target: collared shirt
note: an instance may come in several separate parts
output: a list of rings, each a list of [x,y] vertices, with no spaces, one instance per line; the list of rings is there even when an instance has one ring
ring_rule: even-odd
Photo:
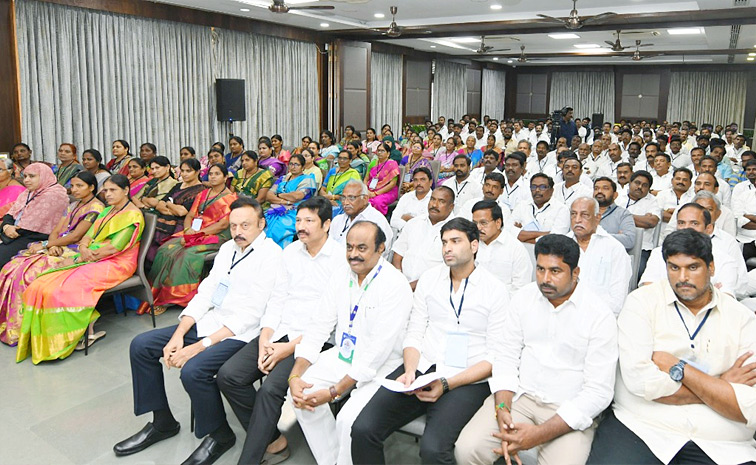
[[[649,213],[659,218],[661,222],[661,209],[656,197],[649,193],[644,197],[638,200],[632,200],[628,195],[619,195],[615,203],[629,211],[633,215],[643,216]],[[645,228],[643,232],[643,250],[651,250],[654,248],[653,239],[655,228]]]
[[[556,164],[545,168],[544,174],[546,174],[552,178],[555,184],[558,184],[564,182],[563,174],[562,170],[558,168]],[[579,181],[591,189],[591,192],[593,189],[593,180],[587,175],[582,171],[580,176]]]
[[[641,153],[634,164],[633,168],[633,172],[637,171],[642,170],[649,172],[653,176],[656,172],[652,165],[648,163],[646,156],[645,158],[645,153]]]
[[[579,263],[581,281],[592,288],[594,292],[601,293],[607,305],[616,315],[621,309],[628,292],[628,286],[631,275],[631,260],[625,249],[620,242],[608,233],[599,225],[596,231],[592,236],[585,251],[581,248]],[[570,230],[568,237],[575,239],[574,233]]]
[[[557,162],[555,152],[548,152],[540,161],[537,155],[538,154],[529,156],[527,160],[527,165],[529,178],[536,173],[541,173],[548,174],[547,170],[555,170]]]
[[[469,179],[474,180],[480,184],[480,185],[484,185],[486,175],[485,171],[485,167],[481,166],[481,167],[476,168],[471,171]],[[504,173],[497,168],[493,169],[492,173],[498,173],[504,176]]]
[[[692,161],[690,155],[685,152],[683,148],[682,149],[676,154],[672,154],[670,150],[670,154],[671,162],[673,168],[690,168],[690,165],[692,165]]]
[[[504,390],[515,392],[517,396],[527,393],[546,403],[559,404],[556,413],[574,430],[584,430],[592,425],[593,421],[611,402],[613,397],[618,355],[616,321],[613,314],[603,303],[601,298],[582,283],[577,286],[568,300],[555,308],[541,293],[536,283],[530,283],[513,295],[507,320],[489,384],[492,392]]]
[[[570,227],[570,216],[569,209],[563,204],[558,202],[554,202],[552,198],[539,209],[532,200],[527,203],[522,203],[517,205],[505,225],[506,230],[516,238],[521,231],[536,231],[549,232],[557,234],[568,234]],[[514,223],[518,223],[522,226],[519,227]]]
[[[485,200],[481,193],[481,196],[476,198],[470,199],[466,202],[455,216],[467,219],[471,221],[473,215],[472,211],[476,203]],[[503,203],[501,194],[496,200],[497,204],[498,204],[502,211],[502,219],[503,225],[507,221],[511,213],[507,204]]]
[[[402,231],[407,222],[402,217],[407,214],[417,217],[423,214],[427,214],[427,209],[433,191],[429,191],[422,200],[418,200],[416,191],[412,191],[401,196],[392,214],[390,224],[393,229],[398,233]]]
[[[528,203],[531,199],[530,187],[529,183],[524,176],[520,176],[514,184],[515,185],[510,185],[509,180],[506,181],[501,195],[498,200],[500,204],[505,205],[510,212],[520,203]]]
[[[425,372],[434,364],[438,373],[451,376],[481,361],[494,362],[495,346],[499,343],[509,306],[509,293],[491,273],[481,267],[476,267],[467,280],[462,282],[456,292],[451,292],[450,268],[444,264],[426,271],[420,278],[415,291],[412,311],[403,348],[416,348],[421,354],[418,370]],[[447,365],[445,356],[450,333],[467,333],[467,362],[465,368],[454,367]],[[461,308],[458,319],[455,312]]]
[[[729,208],[723,205],[720,208],[721,213],[719,217],[715,222],[715,227],[716,227],[735,237],[737,231],[736,226],[737,226],[734,214]],[[677,207],[670,218],[670,220],[665,227],[661,235],[660,242],[677,229],[677,214],[679,210],[684,204]]]
[[[637,232],[635,225],[633,216],[631,212],[624,208],[619,206],[615,203],[608,207],[603,214],[600,223],[604,230],[610,234],[622,244],[628,251],[633,249]]]
[[[726,180],[720,177],[719,173],[717,171],[716,178],[718,185],[718,190],[716,195],[720,200],[723,206],[730,207],[732,198],[732,189]],[[695,186],[695,182],[697,178],[699,173],[694,173],[694,176],[692,186]]]
[[[389,224],[384,215],[368,203],[367,207],[352,220],[346,213],[338,214],[332,221],[329,232],[330,237],[342,244],[346,244],[346,238],[349,230],[354,223],[358,221],[371,221],[379,226],[386,236],[386,249],[389,250],[393,240],[393,232]]]
[[[200,283],[197,293],[178,317],[189,316],[195,320],[197,336],[201,338],[211,335],[225,326],[235,334],[230,339],[248,342],[255,338],[260,332],[260,322],[272,293],[277,292],[276,285],[282,278],[281,256],[284,251],[262,231],[257,238],[243,251],[234,241],[228,241],[220,247],[209,275]],[[227,292],[220,306],[212,305],[213,296],[222,280],[228,280]]]
[[[581,197],[593,197],[593,188],[588,186],[581,182],[576,183],[570,187],[566,187],[566,182],[561,182],[555,185],[552,200],[563,204],[569,208],[574,200]]]
[[[737,239],[743,243],[749,243],[756,240],[756,230],[749,230],[742,227],[751,221],[743,216],[747,214],[752,215],[756,214],[756,189],[750,181],[745,181],[735,186],[732,192],[732,203],[733,211],[737,224]]]
[[[595,179],[600,171],[611,161],[606,155],[600,154],[595,158],[591,152],[586,158],[583,162],[583,170],[591,179]]]
[[[479,243],[479,247],[476,257],[477,264],[488,271],[503,283],[511,293],[533,281],[533,264],[524,245],[505,231],[502,230],[497,237],[487,245],[482,239]]]
[[[443,263],[441,238],[440,232],[443,225],[453,218],[452,215],[436,223],[432,224],[427,214],[409,220],[402,233],[394,244],[392,250],[403,257],[401,265],[402,272],[410,282],[416,281],[425,270]]]
[[[668,171],[666,174],[661,176],[656,173],[652,174],[653,182],[650,188],[655,191],[661,191],[667,189],[672,188],[672,183],[673,175],[672,171]]]
[[[271,340],[275,342],[287,334],[290,341],[300,336],[307,327],[322,295],[324,282],[328,282],[330,276],[342,268],[348,267],[344,245],[337,242],[329,237],[314,258],[301,241],[295,241],[285,248],[281,259],[283,279],[276,283],[277,291],[269,301],[264,315],[260,323],[261,327],[275,329]]]
[[[660,350],[689,361],[695,356],[695,362],[712,376],[718,377],[732,366],[738,357],[749,351],[756,352],[756,319],[753,312],[717,289],[713,289],[712,301],[695,315],[675,295],[668,281],[664,280],[638,289],[629,295],[618,321],[618,333],[620,374],[616,381],[614,409],[617,419],[639,436],[662,463],[668,463],[688,441],[693,441],[716,463],[742,463],[756,460],[753,436],[756,429],[756,388],[741,384],[730,384],[747,424],[729,420],[704,404],[670,405],[654,401],[659,398],[672,395],[680,389],[682,383],[673,381],[667,372],[660,371],[652,360],[652,352]],[[693,333],[706,316],[708,309],[713,309],[694,340],[694,349],[685,326]],[[752,357],[746,364],[754,362]]]
[[[384,373],[395,368],[402,361],[402,341],[412,303],[412,291],[405,277],[387,261],[381,258],[378,263],[366,276],[364,281],[359,285],[357,275],[348,267],[335,271],[326,284],[315,314],[306,328],[302,339],[295,349],[295,356],[304,358],[313,364],[317,362],[323,345],[335,329],[336,343],[338,347],[344,333],[350,334],[356,338],[353,361],[346,374],[359,383],[370,382],[379,373]],[[355,305],[359,306],[350,329],[350,317]],[[380,273],[375,274],[380,266]]]
[[[623,163],[622,159],[616,162],[612,161],[611,158],[608,158],[608,162],[599,167],[596,173],[596,178],[601,177],[608,177],[617,182],[617,170],[619,164]]]
[[[444,183],[444,185],[452,189],[455,193],[454,208],[454,213],[457,214],[466,201],[472,198],[482,197],[481,185],[471,176],[467,176],[469,177],[463,181],[459,183],[455,176],[451,178]]]

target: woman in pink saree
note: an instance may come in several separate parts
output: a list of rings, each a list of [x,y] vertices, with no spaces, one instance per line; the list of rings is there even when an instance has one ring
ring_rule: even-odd
[[[13,204],[17,199],[21,192],[25,190],[24,186],[13,177],[13,161],[9,158],[4,159],[0,159],[0,217],[4,216],[10,209]]]
[[[369,201],[371,205],[383,214],[386,215],[390,204],[397,200],[398,196],[398,179],[400,172],[399,166],[397,162],[389,159],[391,147],[385,143],[378,146],[376,151],[377,155],[377,163],[368,173],[365,179],[369,193]]]

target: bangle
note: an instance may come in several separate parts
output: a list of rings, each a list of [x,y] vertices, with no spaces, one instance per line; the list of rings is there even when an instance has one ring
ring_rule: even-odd
[[[447,393],[450,390],[448,382],[446,378],[442,377],[439,379],[442,385],[443,390],[443,394]]]
[[[289,383],[295,378],[299,378],[300,376],[301,375],[293,374],[292,375],[288,377],[287,383]]]
[[[504,409],[511,413],[511,409],[506,403],[502,401],[502,402],[496,405],[495,406],[495,411],[497,414],[499,410]]]

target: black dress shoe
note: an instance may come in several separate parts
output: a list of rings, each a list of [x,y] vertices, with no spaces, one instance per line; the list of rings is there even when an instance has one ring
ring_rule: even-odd
[[[210,436],[206,436],[200,445],[181,465],[208,465],[212,464],[234,445],[236,440],[235,436],[233,436],[227,441],[221,443],[217,441]]]
[[[113,448],[116,456],[127,456],[139,452],[156,443],[174,436],[180,431],[180,425],[178,421],[172,430],[164,432],[157,430],[149,421],[142,430],[130,437],[116,444]]]

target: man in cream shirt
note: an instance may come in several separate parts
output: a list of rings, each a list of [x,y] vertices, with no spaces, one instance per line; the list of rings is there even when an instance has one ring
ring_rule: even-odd
[[[386,238],[386,244],[389,249],[393,241],[393,232],[385,216],[371,205],[368,200],[368,188],[362,181],[354,180],[349,180],[344,188],[341,196],[341,200],[344,212],[334,217],[330,227],[329,235],[339,243],[345,244],[347,234],[352,225],[359,221],[370,221],[378,225],[383,231]]]

